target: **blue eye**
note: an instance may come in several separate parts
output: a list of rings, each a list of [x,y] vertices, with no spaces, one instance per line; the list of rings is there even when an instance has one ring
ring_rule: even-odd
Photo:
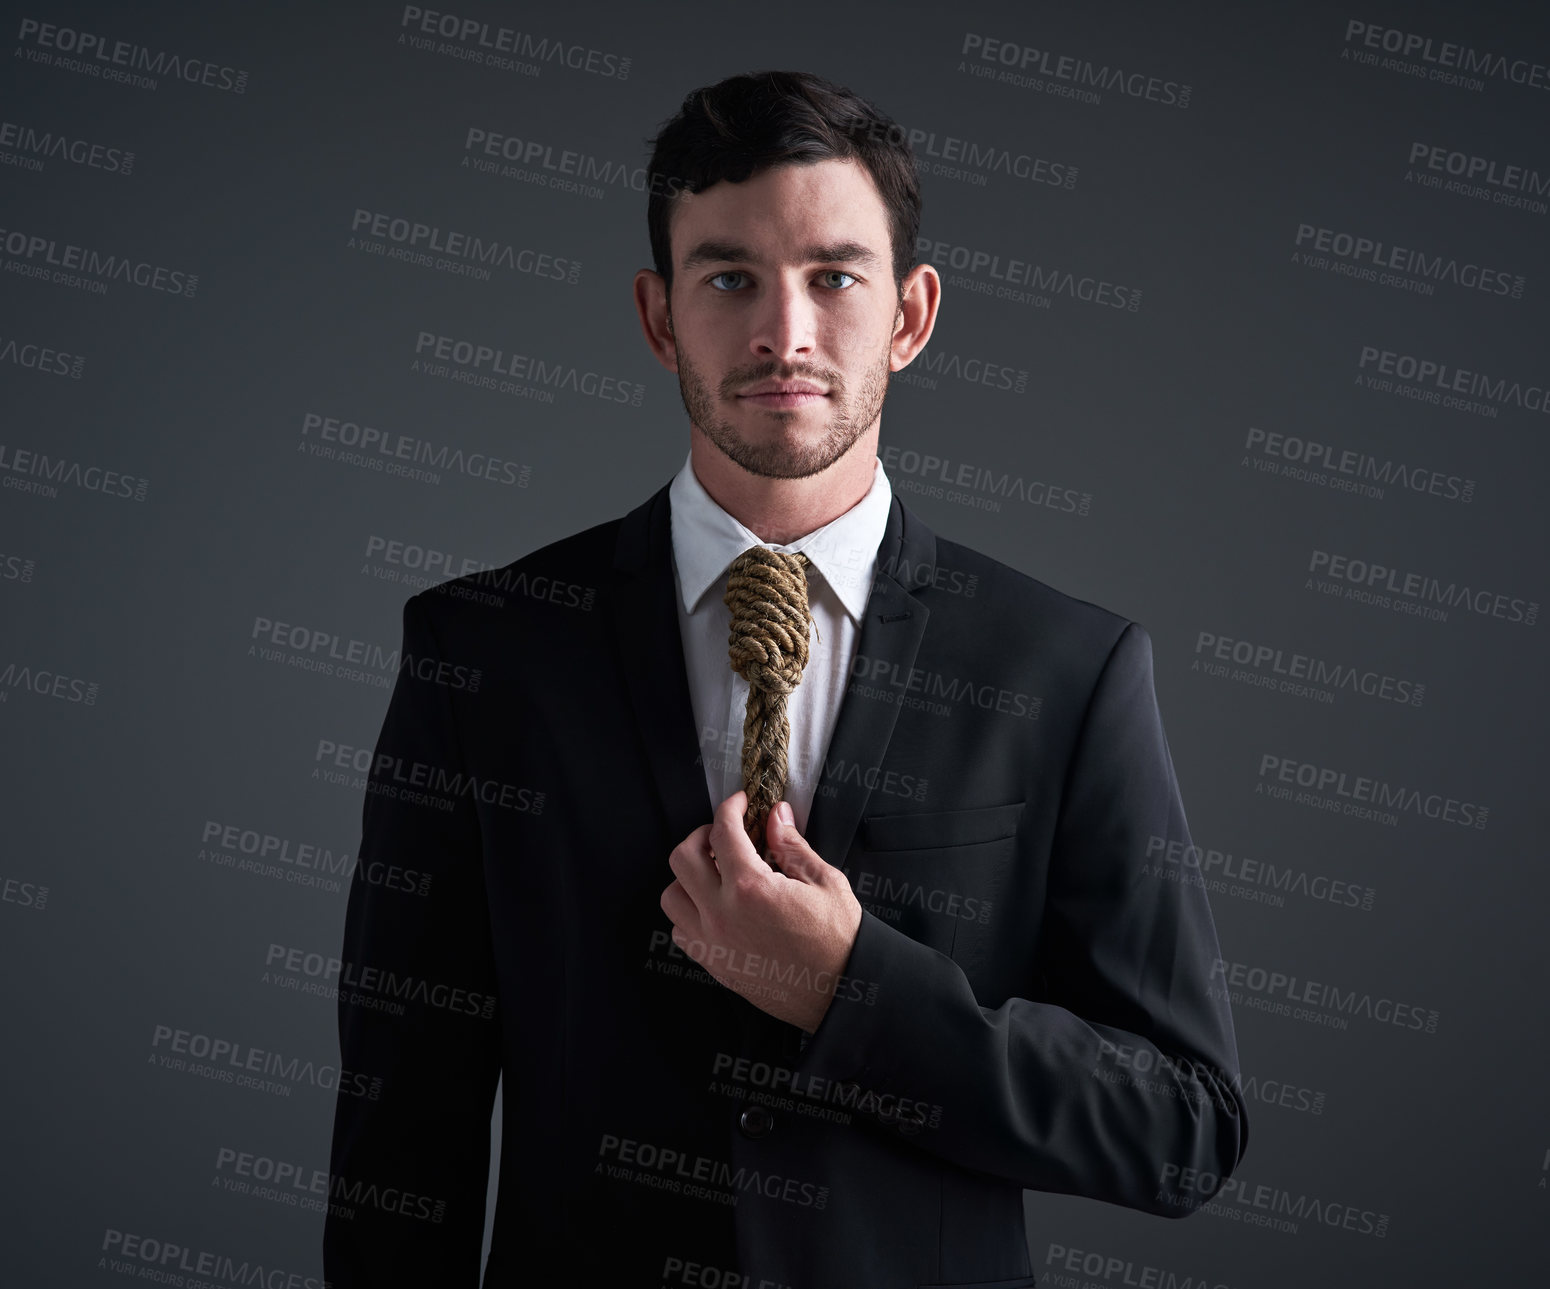
[[[728,277],[740,278],[746,276],[739,271],[729,270],[714,275],[709,281],[714,287],[718,279]],[[837,276],[849,279],[851,285],[858,280],[855,276],[841,270],[826,270],[819,276]],[[715,287],[715,289],[723,293],[732,293],[736,288]],[[837,290],[848,290],[848,286],[833,288]]]

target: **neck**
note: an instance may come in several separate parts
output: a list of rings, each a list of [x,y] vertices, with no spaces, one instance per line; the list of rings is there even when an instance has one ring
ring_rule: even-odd
[[[762,541],[775,545],[786,545],[829,523],[859,503],[873,485],[879,423],[859,437],[843,456],[819,473],[803,478],[771,478],[753,474],[731,460],[691,423],[691,469],[710,497]]]

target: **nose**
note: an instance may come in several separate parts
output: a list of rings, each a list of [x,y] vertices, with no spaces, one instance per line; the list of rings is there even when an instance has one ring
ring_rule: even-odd
[[[768,286],[753,310],[753,328],[749,340],[750,352],[763,359],[774,358],[783,362],[813,353],[815,338],[816,310],[807,293],[806,283],[780,279]]]

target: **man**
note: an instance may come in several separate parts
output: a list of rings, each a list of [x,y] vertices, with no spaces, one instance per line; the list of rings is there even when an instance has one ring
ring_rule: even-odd
[[[1203,889],[1142,874],[1149,853],[1190,843],[1140,627],[936,534],[890,491],[876,454],[886,382],[928,343],[941,295],[937,273],[912,261],[920,208],[912,158],[888,119],[848,92],[810,75],[766,72],[694,92],[656,140],[649,217],[656,270],[637,274],[634,300],[652,353],[678,378],[690,421],[690,455],[677,476],[634,510],[487,572],[412,597],[404,607],[404,664],[376,749],[343,956],[402,984],[404,1015],[340,999],[342,1065],[379,1093],[339,1096],[331,1163],[343,1193],[376,1197],[329,1213],[324,1268],[334,1286],[473,1284],[478,1273],[493,1089],[504,1075],[500,1182],[486,1285],[1032,1286],[1022,1190],[1074,1193],[1174,1217],[1198,1207],[1236,1166],[1248,1138],[1229,1007],[1208,988],[1218,945]],[[768,574],[754,601],[799,593],[786,619],[747,617],[737,587]],[[732,667],[744,630],[779,637],[746,676]],[[792,812],[756,804],[773,780]]]

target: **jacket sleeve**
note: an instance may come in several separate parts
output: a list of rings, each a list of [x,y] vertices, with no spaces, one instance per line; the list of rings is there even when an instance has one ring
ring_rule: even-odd
[[[500,1022],[476,808],[461,761],[450,694],[422,592],[405,602],[399,669],[367,780],[361,841],[346,911],[338,1008],[341,1072],[332,1136],[329,1206],[324,1229],[324,1277],[336,1289],[395,1286],[478,1286],[487,1189],[492,1106],[500,1065]]]
[[[850,981],[876,983],[875,1001],[867,1006],[840,990],[799,1058],[802,1072],[860,1088],[860,1102],[889,1108],[877,1117],[914,1145],[961,1166],[1015,1181],[1026,1188],[1085,1196],[1167,1216],[1184,1216],[1209,1198],[1236,1166],[1248,1143],[1230,1006],[1212,970],[1221,955],[1204,888],[1163,878],[1149,863],[1165,845],[1191,843],[1154,690],[1150,639],[1138,623],[1122,630],[1095,684],[1064,778],[1049,862],[1046,902],[1027,994],[982,1007],[957,963],[865,911],[845,972]],[[1042,781],[1028,786],[1030,802],[1057,788]],[[934,1126],[921,1123],[920,1103],[936,1107]],[[897,1111],[900,1104],[916,1106],[914,1119]]]

